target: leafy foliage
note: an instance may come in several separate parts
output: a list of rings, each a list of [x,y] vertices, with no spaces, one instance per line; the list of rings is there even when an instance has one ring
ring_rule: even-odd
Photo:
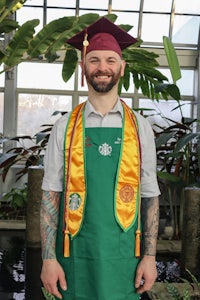
[[[172,300],[186,300],[199,299],[200,293],[199,286],[200,288],[200,281],[199,283],[197,279],[187,268],[186,270],[187,273],[190,277],[190,281],[185,279],[182,279],[182,281],[186,284],[182,293],[180,293],[179,289],[172,283],[165,281],[169,295]],[[190,292],[192,289],[193,293],[196,288],[198,292],[196,293],[198,294],[197,296],[195,292],[194,298]],[[191,281],[192,279],[192,283]],[[191,290],[190,288],[191,286]]]
[[[35,35],[35,28],[39,23],[39,19],[31,20],[20,26],[17,22],[9,19],[9,17],[15,10],[23,6],[24,0],[19,1],[13,0],[6,1],[4,0],[0,6],[0,32],[5,34],[12,33],[11,41],[4,48],[0,48],[0,64],[6,64],[4,71],[18,64],[23,60],[44,59],[51,63],[55,62],[59,58],[62,52],[65,58],[63,63],[62,76],[65,82],[69,80],[75,71],[78,61],[78,57],[74,49],[65,42],[70,38],[77,33],[101,17],[97,14],[90,13],[77,17],[65,17],[54,20],[46,25]],[[180,99],[180,94],[177,93],[177,88],[167,83],[168,79],[157,70],[158,64],[157,59],[158,57],[155,53],[139,48],[143,41],[139,40],[136,44],[123,51],[123,55],[127,62],[127,66],[125,70],[125,74],[119,85],[119,94],[123,86],[127,91],[132,80],[138,90],[140,87],[144,95],[150,98],[158,100],[160,97],[167,100],[170,95],[175,99]],[[105,16],[114,23],[118,16],[114,14],[109,14]],[[131,26],[126,24],[118,25],[126,31],[130,30]],[[169,55],[174,55],[173,51],[168,51]],[[167,40],[166,44],[171,46]]]
[[[28,173],[28,167],[42,164],[42,158],[47,145],[52,125],[48,125],[48,127],[35,135],[34,137],[26,136],[19,136],[9,139],[2,141],[5,142],[11,141],[15,141],[19,144],[17,146],[10,149],[5,153],[0,156],[0,165],[2,180],[5,181],[7,175],[9,170],[13,165],[19,164],[23,167],[17,172],[17,176],[16,180],[18,180],[24,175]],[[26,143],[28,141],[32,144],[27,148]]]
[[[3,196],[0,200],[0,219],[24,219],[26,214],[27,194],[27,184],[22,187],[12,188],[9,192],[4,194]]]
[[[162,118],[166,120],[169,126],[164,127],[158,126],[158,132],[155,128],[155,139],[157,154],[157,159],[159,172],[157,172],[159,182],[162,193],[162,197],[168,204],[170,208],[171,225],[174,227],[174,234],[173,238],[178,239],[180,238],[182,230],[182,226],[184,203],[184,190],[186,186],[199,186],[200,180],[200,168],[199,164],[200,160],[200,132],[195,132],[196,126],[199,120],[191,118],[185,118],[183,117],[180,104],[175,108],[180,110],[182,117],[181,122],[177,122],[162,115]],[[180,209],[177,209],[178,205]]]
[[[199,170],[200,152],[199,144],[200,142],[200,132],[193,133],[193,128],[196,124],[197,120],[191,118],[189,124],[186,118],[182,118],[182,123],[180,123],[170,119],[166,119],[172,122],[172,125],[156,133],[156,139],[157,157],[159,162],[162,167],[160,172],[167,172],[166,175],[168,174],[172,175],[172,174],[180,179],[181,178],[185,186],[199,182],[200,174]]]
[[[43,287],[41,288],[43,293],[43,294],[45,298],[45,299],[50,300],[55,300],[55,297],[53,295],[46,291],[47,290]]]
[[[27,188],[26,186],[23,188],[12,188],[9,193],[4,194],[1,200],[2,201],[6,202],[10,202],[10,206],[15,209],[24,207],[26,205],[27,199]]]
[[[34,28],[39,24],[39,20],[34,20],[28,21],[20,27],[13,38],[7,46],[5,51],[5,55],[4,62],[6,66],[11,67],[12,67],[20,63],[21,59],[26,51],[29,45],[29,43],[32,38],[35,31]]]
[[[166,54],[168,62],[171,72],[174,84],[175,83],[181,78],[180,66],[179,65],[178,59],[176,55],[175,50],[173,45],[168,37],[164,36],[163,38],[163,42],[165,49]]]

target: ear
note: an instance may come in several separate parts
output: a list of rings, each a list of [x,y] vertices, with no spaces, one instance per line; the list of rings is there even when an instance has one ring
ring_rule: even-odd
[[[124,75],[124,72],[126,64],[125,60],[122,60],[121,63],[121,77],[125,76]]]
[[[79,63],[80,66],[83,71],[83,63],[82,59]]]

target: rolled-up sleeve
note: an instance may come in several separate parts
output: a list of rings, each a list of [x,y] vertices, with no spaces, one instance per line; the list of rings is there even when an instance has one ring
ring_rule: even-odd
[[[63,182],[64,154],[64,140],[66,124],[67,124],[68,115],[65,115],[58,120],[53,127],[50,135],[45,155],[44,160],[44,175],[42,185],[42,189],[47,191],[51,191],[62,192],[63,188]]]
[[[157,180],[157,161],[154,134],[150,124],[147,119],[138,114],[137,113],[137,117],[139,125],[139,132],[141,147],[141,161],[142,159],[141,168],[141,196],[146,198],[147,197],[153,197],[157,196],[161,193],[160,192]]]

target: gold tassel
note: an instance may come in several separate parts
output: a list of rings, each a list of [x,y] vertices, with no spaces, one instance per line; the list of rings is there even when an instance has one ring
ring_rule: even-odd
[[[140,230],[136,230],[136,234],[135,249],[135,255],[138,259],[140,257],[141,253],[140,244],[141,242],[140,241],[141,231]]]
[[[81,81],[81,85],[83,88],[84,84],[84,73],[85,63],[85,59],[87,47],[89,44],[88,40],[87,39],[88,35],[89,34],[85,33],[83,44],[83,48],[82,59],[82,65],[83,63],[82,68]]]
[[[69,257],[70,255],[70,242],[69,235],[67,231],[65,231],[64,242],[64,257]]]

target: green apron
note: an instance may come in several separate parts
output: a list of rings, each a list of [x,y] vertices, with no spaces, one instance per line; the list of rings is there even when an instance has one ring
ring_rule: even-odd
[[[134,256],[135,234],[137,226],[137,220],[132,228],[127,232],[122,231],[116,221],[114,214],[114,188],[120,151],[122,130],[121,128],[85,128],[86,144],[86,171],[87,195],[84,219],[80,232],[70,243],[70,257],[65,258],[63,255],[63,232],[64,200],[61,202],[58,234],[57,237],[57,257],[65,272],[68,288],[66,292],[61,290],[64,300],[133,300],[140,299],[134,288],[136,268],[139,260]]]

